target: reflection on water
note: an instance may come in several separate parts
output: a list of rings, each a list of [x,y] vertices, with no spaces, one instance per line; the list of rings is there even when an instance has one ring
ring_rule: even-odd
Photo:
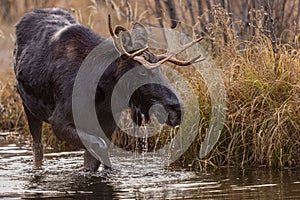
[[[300,199],[300,171],[294,170],[273,171],[260,169],[242,170],[231,169],[212,171],[205,173],[197,173],[188,171],[175,169],[169,170],[158,170],[147,173],[141,172],[142,168],[136,168],[130,165],[120,165],[120,158],[111,158],[114,165],[117,170],[111,171],[103,171],[93,174],[83,172],[82,167],[82,152],[73,152],[51,153],[45,155],[44,166],[42,170],[32,170],[32,159],[30,147],[26,145],[18,146],[14,144],[0,144],[0,198],[9,199],[40,199],[42,198],[69,199],[147,199],[151,198],[158,199],[173,199],[177,198],[196,199],[281,199]],[[130,162],[131,157],[125,162]]]

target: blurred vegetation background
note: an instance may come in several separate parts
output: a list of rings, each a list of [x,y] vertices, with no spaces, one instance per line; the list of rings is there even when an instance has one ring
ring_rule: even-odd
[[[0,9],[0,130],[7,131],[15,131],[20,134],[22,140],[28,136],[28,129],[20,100],[14,88],[15,81],[12,70],[12,53],[14,41],[14,26],[23,15],[35,8],[58,7],[69,9],[80,22],[88,26],[102,36],[109,36],[107,20],[107,15],[112,14],[114,24],[120,24],[128,27],[134,22],[138,21],[147,26],[176,28],[193,37],[204,37],[202,44],[212,57],[217,67],[223,71],[227,95],[227,105],[226,122],[220,139],[210,156],[205,159],[200,160],[198,156],[200,145],[207,131],[211,109],[208,95],[201,76],[195,75],[190,71],[185,72],[197,85],[197,90],[202,117],[199,123],[201,128],[196,139],[189,149],[177,163],[199,169],[211,166],[215,167],[230,166],[297,167],[300,163],[300,48],[300,0],[238,0],[191,0],[187,1],[177,0],[135,0],[92,0],[88,1],[66,0],[0,0]],[[67,145],[56,140],[50,130],[50,126],[44,125],[44,143],[49,147],[62,150],[71,149]],[[135,149],[137,144],[134,139],[118,131],[115,137],[115,143],[128,149]],[[149,138],[149,149],[158,143],[162,145],[171,138],[162,136],[161,138]],[[9,137],[0,137],[0,141],[6,141]]]

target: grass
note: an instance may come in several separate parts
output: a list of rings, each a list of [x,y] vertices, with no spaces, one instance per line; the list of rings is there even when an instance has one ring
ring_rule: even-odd
[[[14,79],[13,74],[8,72],[3,72],[6,74],[0,77],[0,109],[1,113],[0,118],[0,124],[1,130],[12,131],[21,131],[25,126],[26,128],[26,123],[24,117],[24,115],[20,99],[18,95],[16,94],[16,90],[14,86]]]
[[[224,47],[223,53],[216,57],[216,62],[223,70],[227,91],[228,105],[227,117],[225,128],[217,145],[214,151],[209,159],[199,162],[210,162],[217,166],[232,165],[238,165],[242,167],[251,165],[254,166],[282,167],[299,165],[300,158],[298,151],[300,143],[300,112],[299,108],[300,100],[300,66],[299,57],[290,53],[286,46],[283,45],[279,47],[279,51],[276,55],[273,53],[272,46],[268,38],[261,36],[254,39],[244,44],[245,48],[243,51],[237,50],[231,45]]]
[[[201,116],[199,123],[200,128],[196,139],[177,163],[184,166],[191,166],[197,169],[203,169],[210,167],[237,166],[243,168],[247,166],[264,167],[295,167],[300,166],[300,56],[298,39],[292,44],[278,44],[276,54],[269,38],[260,33],[247,41],[240,41],[235,37],[231,25],[227,24],[225,17],[219,17],[222,21],[211,25],[214,36],[207,38],[212,40],[213,48],[211,53],[214,57],[214,61],[217,68],[222,70],[227,96],[227,106],[226,119],[221,136],[215,147],[208,157],[204,159],[198,159],[199,149],[205,135],[210,121],[211,109],[209,96],[205,85],[201,77],[188,70],[183,72],[192,82],[199,97]],[[28,129],[20,99],[17,94],[14,87],[15,82],[13,74],[10,70],[0,76],[0,126],[0,130],[18,131],[28,136]],[[114,138],[114,142],[125,149],[132,150],[137,149],[141,150],[144,140],[136,142],[134,138],[118,131]],[[105,14],[96,9],[86,9],[82,22],[91,26],[100,33],[104,32],[102,26],[96,19],[98,14],[104,18]],[[165,127],[160,135],[149,139],[147,144],[150,150],[157,146],[162,146],[171,139],[170,130]],[[51,132],[50,126],[43,126],[44,133],[44,143],[56,149],[65,149],[66,145],[58,141]],[[219,36],[227,34],[227,41],[226,45]],[[203,46],[212,47],[207,43],[203,42]],[[5,66],[9,63],[0,63]],[[82,15],[78,11],[76,15]]]

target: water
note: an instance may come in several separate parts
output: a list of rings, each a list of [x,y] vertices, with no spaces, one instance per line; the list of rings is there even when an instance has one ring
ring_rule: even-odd
[[[231,169],[216,170],[203,173],[198,173],[178,168],[176,169],[161,169],[154,171],[145,172],[141,166],[132,166],[132,158],[124,159],[117,157],[112,158],[113,166],[118,170],[110,171],[103,170],[97,173],[87,173],[82,170],[83,159],[81,151],[72,152],[50,153],[45,154],[44,166],[42,170],[34,170],[32,166],[32,159],[30,146],[25,144],[20,145],[0,143],[0,199],[47,199],[51,198],[60,199],[182,199],[183,197],[187,199],[269,199],[300,199],[300,170],[274,170],[252,169],[245,170]],[[155,166],[146,166],[150,168]]]

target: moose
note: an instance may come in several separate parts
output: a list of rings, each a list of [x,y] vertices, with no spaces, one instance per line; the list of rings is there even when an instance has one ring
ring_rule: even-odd
[[[91,171],[97,171],[102,162],[90,153],[83,144],[78,135],[72,113],[72,93],[75,79],[82,62],[93,49],[108,38],[100,36],[87,27],[79,23],[68,10],[57,8],[47,8],[45,9],[36,9],[24,15],[16,27],[16,38],[14,52],[14,70],[16,78],[16,87],[21,99],[27,119],[32,140],[33,157],[35,167],[41,168],[43,159],[42,128],[43,122],[49,123],[56,137],[80,149],[85,149],[84,156],[84,169]],[[112,37],[111,41],[120,55],[115,61],[110,64],[99,81],[95,97],[95,104],[98,120],[106,136],[110,139],[117,126],[109,107],[111,101],[113,88],[121,77],[129,70],[136,68],[143,70],[150,79],[155,78],[167,83],[160,71],[160,66],[167,61],[180,66],[187,66],[199,61],[199,57],[187,61],[177,59],[176,55],[201,40],[197,39],[180,48],[177,52],[159,55],[152,53],[148,47],[148,34],[146,29],[141,23],[134,23],[132,30],[140,30],[133,36],[124,26],[116,26],[113,31],[109,16],[109,31]],[[183,116],[182,101],[171,86],[167,87],[156,84],[146,84],[136,90],[132,96],[128,106],[131,112],[132,120],[139,125],[144,121],[149,121],[149,110],[152,105],[159,104],[165,108],[167,116],[163,122],[172,127],[179,125]],[[106,164],[104,167],[111,168]]]

